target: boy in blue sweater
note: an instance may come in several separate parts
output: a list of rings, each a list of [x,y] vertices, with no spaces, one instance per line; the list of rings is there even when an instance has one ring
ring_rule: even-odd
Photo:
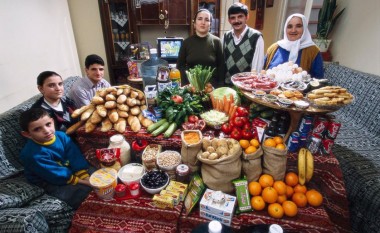
[[[21,161],[23,162],[25,175],[28,181],[43,188],[48,194],[64,201],[75,209],[79,207],[81,203],[88,195],[92,190],[89,180],[89,176],[93,171],[77,146],[64,132],[59,131],[55,131],[54,121],[50,116],[48,112],[40,108],[31,108],[20,115],[20,125],[22,129],[21,134],[28,139],[26,144],[22,150],[20,156]]]

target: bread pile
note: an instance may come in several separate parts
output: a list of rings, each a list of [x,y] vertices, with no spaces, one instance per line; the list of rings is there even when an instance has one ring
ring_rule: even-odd
[[[282,91],[278,89],[276,89],[271,91],[270,90],[270,94],[272,94],[278,96],[280,98],[286,98],[294,101],[303,99],[304,96],[303,96],[302,92],[301,92],[297,90],[288,90]]]
[[[338,105],[343,105],[350,104],[353,100],[353,95],[348,92],[347,89],[343,88],[339,86],[327,86],[311,91],[307,96],[309,100],[317,105],[327,105],[331,106]]]
[[[92,132],[100,123],[102,132],[107,132],[113,128],[120,133],[124,132],[128,124],[135,133],[140,130],[142,126],[147,127],[153,123],[150,119],[146,118],[142,115],[142,110],[147,109],[144,92],[126,85],[116,86],[103,89],[97,91],[90,104],[82,107],[73,112],[72,117],[76,118],[80,117],[80,121],[69,128],[66,132],[68,135],[74,132],[85,123],[85,132]]]

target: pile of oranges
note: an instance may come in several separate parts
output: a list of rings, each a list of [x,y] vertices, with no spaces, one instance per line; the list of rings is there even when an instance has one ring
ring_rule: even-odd
[[[251,200],[251,205],[254,210],[258,211],[263,210],[267,207],[268,214],[272,217],[277,218],[281,218],[284,216],[293,217],[297,215],[298,209],[308,205],[316,207],[321,206],[323,199],[322,194],[313,189],[308,190],[306,186],[298,184],[298,175],[293,172],[288,172],[285,176],[285,181],[275,181],[271,175],[267,174],[262,174],[258,181],[253,181],[248,184],[248,190],[252,197]]]
[[[251,139],[250,141],[248,140],[243,139],[239,141],[239,143],[242,148],[246,154],[251,154],[257,151],[257,148],[258,150],[260,146],[260,142],[256,139]]]
[[[269,138],[265,139],[263,144],[268,147],[272,147],[280,150],[285,150],[286,148],[286,146],[285,146],[283,138],[280,136],[276,136],[272,138]]]

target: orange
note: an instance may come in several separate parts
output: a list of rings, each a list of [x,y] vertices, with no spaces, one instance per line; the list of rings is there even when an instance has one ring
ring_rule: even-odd
[[[299,180],[298,177],[298,175],[294,172],[288,172],[285,176],[285,183],[290,186],[293,187],[297,185]]]
[[[291,198],[294,193],[294,191],[292,187],[288,185],[286,187],[286,196],[289,198]]]
[[[274,203],[276,202],[278,198],[278,194],[276,190],[272,187],[267,187],[263,189],[262,194],[263,200],[267,203]]]
[[[267,174],[264,174],[260,176],[259,181],[259,182],[262,187],[262,188],[269,187],[273,186],[274,180],[274,179],[271,175]]]
[[[272,139],[274,138],[268,138],[264,141],[264,145],[268,147],[275,147],[276,146],[276,142]]]
[[[282,204],[283,202],[287,200],[287,198],[286,194],[282,195],[278,195],[277,202],[278,203]]]
[[[277,192],[279,195],[283,195],[286,194],[286,185],[283,181],[277,180],[279,181],[275,181],[273,184],[273,187]]]
[[[307,203],[307,198],[305,194],[303,193],[298,192],[294,193],[292,197],[292,201],[299,207],[304,207],[306,206],[308,202]]]
[[[307,189],[305,185],[297,184],[293,189],[295,193],[300,192],[304,194],[306,194]]]
[[[297,215],[298,211],[298,207],[297,206],[294,202],[290,201],[287,200],[282,203],[283,211],[284,209],[284,214],[289,217],[293,217]]]
[[[247,140],[243,139],[239,141],[240,146],[244,149],[248,148],[250,146],[250,142]]]
[[[249,193],[253,196],[257,196],[261,194],[262,190],[262,188],[259,182],[255,181],[253,181],[249,183],[248,186]]]
[[[262,197],[260,196],[255,196],[251,198],[251,205],[253,209],[259,211],[259,210],[263,210],[265,208],[266,204]]]
[[[251,140],[250,141],[250,145],[255,146],[257,148],[259,148],[260,144],[258,140],[257,139],[253,139]]]
[[[275,136],[274,138],[273,136],[273,140],[274,140],[276,144],[282,144],[283,142],[283,138],[279,136]]]
[[[257,151],[257,148],[253,146],[248,146],[245,150],[244,152],[247,154],[249,154],[253,153]]]
[[[281,144],[277,144],[275,148],[281,150],[285,150],[286,148],[286,147],[282,142]]]
[[[271,217],[276,218],[282,218],[284,214],[284,210],[282,206],[280,205],[282,204],[277,203],[273,203],[268,206],[268,212]]]
[[[310,205],[314,207],[317,207],[321,205],[323,201],[323,198],[321,193],[313,189],[306,191],[306,197],[309,204]]]

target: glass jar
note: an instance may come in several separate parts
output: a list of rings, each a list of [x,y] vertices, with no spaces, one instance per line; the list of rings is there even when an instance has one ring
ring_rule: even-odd
[[[186,184],[189,183],[190,174],[190,170],[188,166],[184,164],[181,164],[177,166],[176,171],[176,181]]]
[[[120,134],[115,134],[117,135],[113,135],[110,139],[109,146],[108,148],[120,148],[120,160],[121,166],[123,166],[129,163],[130,163],[131,159],[130,151],[130,147],[129,143],[125,140],[124,136]]]

